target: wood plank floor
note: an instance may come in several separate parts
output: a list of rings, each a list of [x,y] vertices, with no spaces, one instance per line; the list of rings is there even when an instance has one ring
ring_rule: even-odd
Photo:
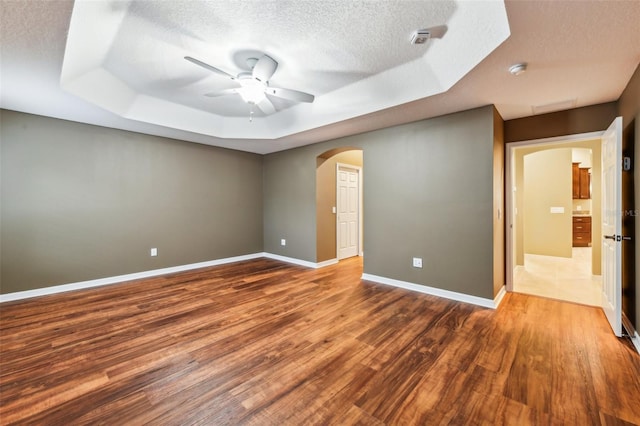
[[[211,425],[383,425],[482,424],[497,425],[558,424],[587,425],[640,424],[640,359],[627,342],[613,337],[601,309],[518,294],[508,294],[499,309],[492,310],[361,281],[362,263],[357,257],[316,271],[264,258],[99,288],[1,304],[0,309],[0,424]]]

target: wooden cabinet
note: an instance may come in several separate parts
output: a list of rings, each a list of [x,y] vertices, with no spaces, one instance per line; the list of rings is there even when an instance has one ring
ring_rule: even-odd
[[[590,180],[591,176],[588,168],[579,168],[579,199],[591,199],[590,186]]]
[[[592,222],[590,216],[573,216],[573,247],[587,247],[591,246],[592,232]]]
[[[573,199],[579,199],[580,197],[580,180],[579,163],[572,163],[572,195]]]
[[[590,168],[583,168],[579,167],[579,163],[572,163],[572,193],[573,199],[590,199],[591,197],[590,189],[591,185],[590,178],[591,180],[590,172]]]

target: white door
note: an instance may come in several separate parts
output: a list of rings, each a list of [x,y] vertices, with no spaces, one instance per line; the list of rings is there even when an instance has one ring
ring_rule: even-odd
[[[603,237],[602,244],[602,277],[603,285],[602,306],[608,320],[616,336],[621,336],[622,332],[621,285],[621,246],[622,242],[621,229],[622,222],[621,189],[622,165],[622,117],[617,117],[602,137],[602,233]]]
[[[337,172],[337,251],[338,260],[358,255],[359,229],[359,169],[338,165]]]

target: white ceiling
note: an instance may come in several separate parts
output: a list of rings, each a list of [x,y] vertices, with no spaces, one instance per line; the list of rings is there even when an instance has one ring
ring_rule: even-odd
[[[2,108],[259,153],[267,153],[494,103],[504,120],[617,100],[640,61],[640,1],[442,1],[374,0],[262,1],[76,1],[54,1],[0,0],[0,104]],[[236,86],[235,82],[182,59],[190,55],[233,74],[246,70],[246,58],[267,54],[280,63],[269,84],[312,93],[317,97],[312,105],[271,98],[278,112],[267,116],[258,111],[249,123],[249,107],[236,94],[212,99],[202,94]],[[436,36],[423,46],[409,44],[413,30],[436,27]],[[515,78],[507,72],[510,65],[523,61],[528,63],[528,72]]]

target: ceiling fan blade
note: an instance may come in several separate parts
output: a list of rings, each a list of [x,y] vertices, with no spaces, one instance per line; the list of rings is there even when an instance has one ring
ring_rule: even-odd
[[[271,102],[267,97],[265,97],[255,105],[266,115],[270,115],[276,112],[275,108]]]
[[[254,66],[252,74],[254,78],[262,82],[267,82],[273,75],[278,67],[278,63],[273,59],[267,55],[263,55]]]
[[[232,94],[236,94],[237,92],[237,90],[232,88],[233,89],[227,89],[215,92],[205,93],[204,96],[211,97],[217,97]]]
[[[306,102],[310,103],[314,101],[315,98],[314,95],[290,89],[269,87],[264,90],[266,94],[298,102]]]
[[[219,74],[230,78],[235,81],[236,77],[224,71],[210,65],[199,60],[189,56],[185,56],[184,59],[208,70]]]

